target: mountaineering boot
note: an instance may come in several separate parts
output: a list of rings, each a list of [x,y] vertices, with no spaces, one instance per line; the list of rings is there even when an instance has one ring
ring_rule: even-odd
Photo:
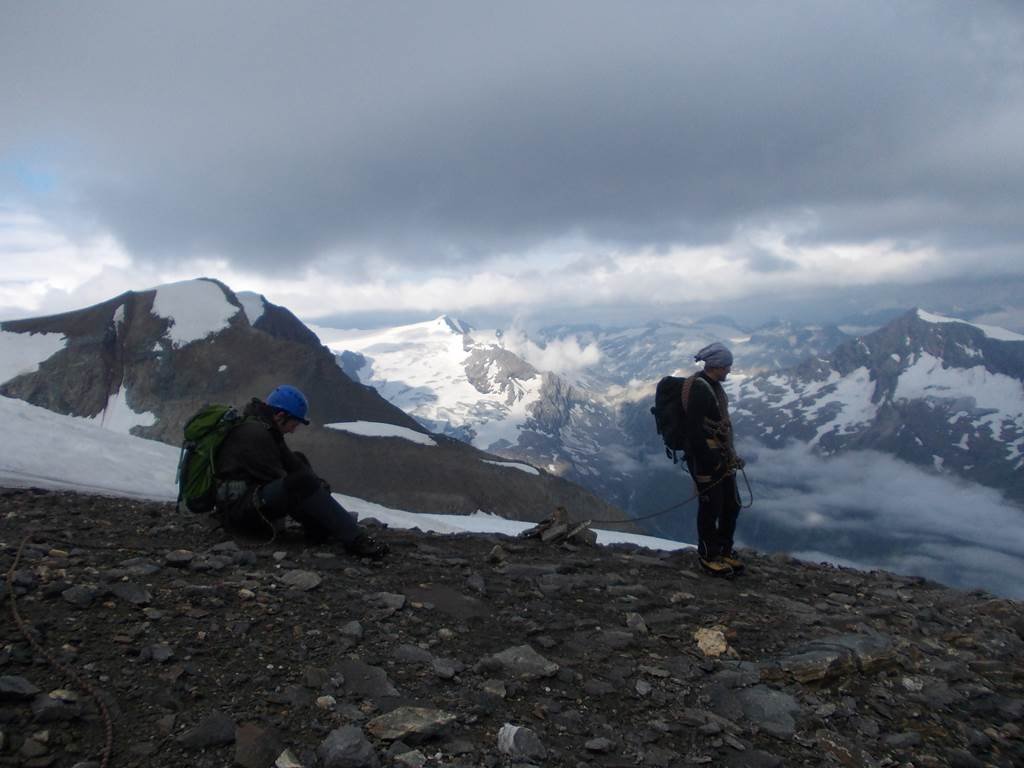
[[[702,556],[699,559],[701,566],[707,573],[714,576],[729,577],[735,574],[734,569],[720,557],[706,558]]]
[[[734,550],[729,550],[720,556],[721,561],[723,562],[733,569],[734,572],[742,571],[745,567],[745,565]]]
[[[389,553],[389,548],[387,544],[379,541],[365,533],[359,532],[356,537],[345,545],[346,551],[353,556],[363,558],[380,559]]]

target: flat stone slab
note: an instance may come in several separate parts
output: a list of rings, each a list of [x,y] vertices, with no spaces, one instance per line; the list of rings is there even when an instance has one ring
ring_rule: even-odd
[[[803,645],[790,654],[777,660],[774,665],[784,673],[803,683],[820,681],[850,674],[855,671],[871,672],[893,661],[896,655],[896,647],[891,639],[882,635],[864,635],[848,634],[825,638]]]
[[[391,741],[400,739],[413,741],[437,735],[456,719],[456,715],[441,710],[418,707],[400,707],[386,714],[373,719],[367,725],[367,730],[378,738]]]
[[[38,688],[25,678],[20,676],[6,676],[0,676],[0,701],[16,701],[31,700],[40,692]]]
[[[281,579],[282,583],[291,588],[303,591],[309,591],[318,587],[322,584],[322,577],[317,572],[296,569],[287,572]]]

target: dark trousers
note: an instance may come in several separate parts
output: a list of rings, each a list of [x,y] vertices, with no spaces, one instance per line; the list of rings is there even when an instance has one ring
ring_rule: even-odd
[[[228,519],[232,524],[254,531],[263,531],[285,517],[290,516],[301,524],[308,539],[313,542],[335,539],[347,545],[356,539],[359,531],[355,516],[343,508],[331,495],[329,490],[312,471],[300,471],[261,486],[242,504],[232,509]]]
[[[700,555],[706,559],[714,558],[732,551],[735,531],[740,506],[735,473],[727,476],[719,482],[697,483],[699,494],[699,504],[697,517],[698,546]]]

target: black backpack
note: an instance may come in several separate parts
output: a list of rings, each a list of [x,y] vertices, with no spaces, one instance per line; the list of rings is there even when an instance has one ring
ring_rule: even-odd
[[[654,406],[650,409],[655,418],[657,431],[664,441],[666,454],[674,463],[678,462],[677,452],[683,452],[684,458],[687,445],[686,420],[684,404],[684,394],[688,402],[689,391],[697,377],[683,377],[665,376],[657,383]],[[718,399],[713,390],[711,390],[713,396]]]
[[[654,406],[650,409],[655,419],[657,433],[662,436],[665,446],[666,454],[674,463],[678,461],[676,451],[686,451],[685,413],[682,401],[683,386],[686,381],[685,377],[665,376],[657,383]]]

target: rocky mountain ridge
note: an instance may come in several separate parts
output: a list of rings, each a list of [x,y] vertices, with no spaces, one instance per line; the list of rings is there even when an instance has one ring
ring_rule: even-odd
[[[1020,603],[881,572],[860,572],[744,552],[748,571],[730,582],[701,575],[692,551],[665,553],[628,546],[562,548],[531,539],[475,535],[440,537],[409,531],[378,530],[393,552],[383,563],[362,562],[329,550],[310,550],[292,530],[272,542],[232,541],[197,517],[180,518],[168,504],[29,490],[0,492],[0,560],[22,620],[0,622],[0,764],[16,766],[97,766],[106,746],[105,724],[89,693],[103,701],[113,721],[111,766],[213,766],[339,768],[541,765],[607,768],[715,765],[756,768],[784,766],[1015,766],[1024,761],[1024,610]],[[40,647],[82,678],[78,682],[46,661]]]
[[[565,506],[576,520],[588,517],[625,519],[624,514],[594,495],[546,472],[528,473],[512,467],[487,462],[501,457],[480,452],[457,440],[439,436],[422,444],[405,439],[367,436],[324,426],[364,422],[399,427],[425,437],[428,430],[370,388],[350,379],[318,337],[288,311],[254,294],[237,294],[216,280],[202,279],[124,294],[87,309],[46,317],[0,323],[0,361],[6,371],[0,393],[60,413],[88,418],[142,437],[178,445],[184,421],[204,403],[218,402],[244,405],[253,395],[262,397],[283,381],[297,386],[309,396],[313,425],[296,433],[290,443],[310,456],[316,469],[336,491],[410,511],[472,513],[479,509],[518,519],[542,520],[557,506]],[[16,358],[24,362],[14,365],[3,361]]]

